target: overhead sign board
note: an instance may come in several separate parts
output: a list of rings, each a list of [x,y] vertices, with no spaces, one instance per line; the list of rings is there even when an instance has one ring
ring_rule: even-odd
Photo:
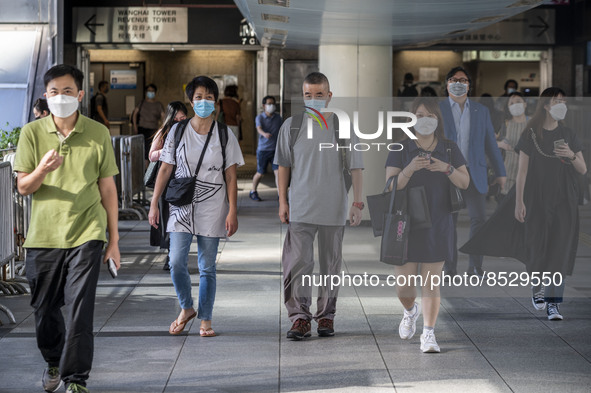
[[[78,7],[73,9],[74,25],[74,42],[79,43],[186,43],[188,39],[188,13],[186,8],[175,7]]]
[[[479,59],[483,61],[540,61],[542,53],[541,51],[514,51],[509,50],[505,51],[479,51]]]
[[[445,40],[444,43],[464,44],[555,44],[555,10],[551,9],[534,9],[503,20],[481,29],[465,33],[449,40]]]

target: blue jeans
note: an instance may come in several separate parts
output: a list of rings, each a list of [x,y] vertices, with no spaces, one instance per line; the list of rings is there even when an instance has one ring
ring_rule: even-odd
[[[211,320],[216,290],[216,259],[219,242],[219,238],[207,237],[196,234],[198,247],[198,265],[200,277],[199,286],[198,318],[204,320]],[[193,308],[193,301],[191,293],[191,281],[188,266],[188,258],[190,248],[194,235],[190,233],[180,232],[170,232],[170,252],[169,250],[171,276],[181,308],[188,309]]]

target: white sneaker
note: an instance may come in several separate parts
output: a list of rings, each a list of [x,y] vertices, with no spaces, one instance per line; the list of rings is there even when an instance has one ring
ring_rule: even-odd
[[[401,339],[407,339],[405,340],[411,339],[414,335],[416,331],[416,322],[420,314],[420,308],[418,304],[419,303],[415,303],[414,308],[414,313],[410,312],[405,309],[403,317],[399,325],[399,334]]]
[[[423,353],[440,353],[440,348],[436,341],[435,336],[433,330],[429,330],[426,334],[421,334],[420,339],[421,343],[420,348]]]
[[[557,303],[548,303],[546,309],[548,320],[563,320],[563,316],[561,315],[559,311],[559,307]]]
[[[537,287],[532,287],[532,304],[535,309],[539,311],[543,311],[546,307],[545,296],[545,287],[541,286],[539,290],[536,293],[535,289]]]

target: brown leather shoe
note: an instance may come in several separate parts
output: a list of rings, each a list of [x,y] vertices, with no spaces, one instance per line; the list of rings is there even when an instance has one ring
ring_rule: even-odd
[[[334,332],[333,321],[332,319],[324,318],[318,320],[318,325],[317,332],[319,336],[324,337],[329,337],[334,336]]]
[[[311,337],[311,326],[310,321],[300,318],[295,321],[291,329],[287,333],[287,337],[294,340],[299,341],[306,337]]]

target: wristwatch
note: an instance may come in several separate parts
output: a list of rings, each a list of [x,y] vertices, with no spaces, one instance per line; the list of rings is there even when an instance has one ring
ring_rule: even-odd
[[[455,168],[451,165],[450,166],[449,164],[448,169],[445,173],[448,177],[449,176],[454,172]]]
[[[358,209],[363,210],[365,205],[364,206],[364,202],[353,202],[352,205],[353,206],[357,207]]]
[[[571,161],[575,161],[577,157],[576,154],[576,153],[572,155],[574,156],[570,158]]]

